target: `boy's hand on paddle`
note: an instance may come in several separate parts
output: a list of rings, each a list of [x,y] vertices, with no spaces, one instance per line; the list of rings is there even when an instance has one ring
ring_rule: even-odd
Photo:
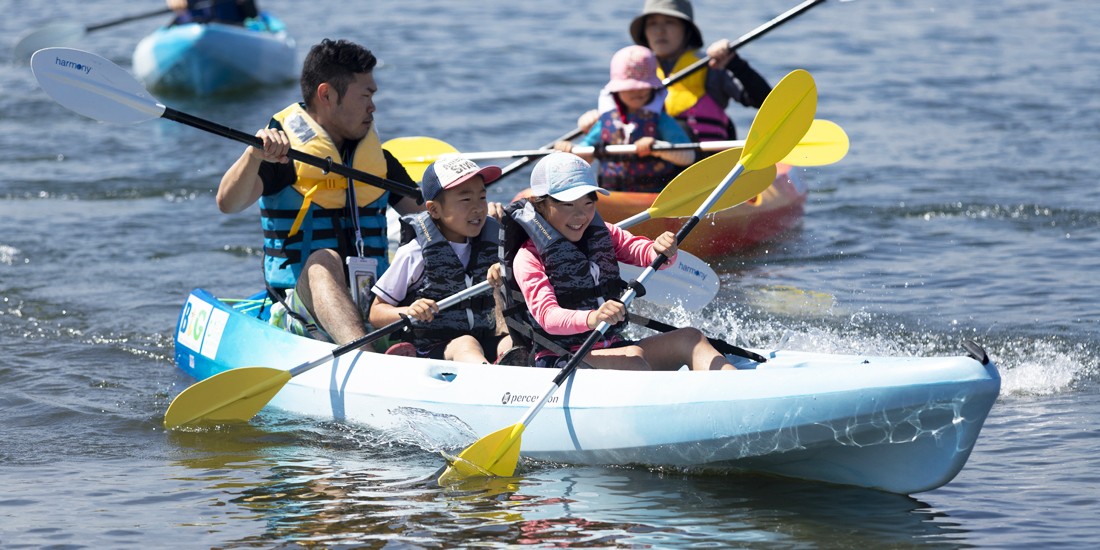
[[[656,140],[654,137],[646,136],[634,142],[637,156],[644,157],[651,155],[651,148]]]
[[[590,311],[587,318],[587,324],[589,329],[595,329],[600,323],[605,322],[611,325],[624,321],[627,312],[626,308],[621,302],[615,301],[607,301],[602,304],[598,310]]]
[[[434,300],[422,298],[412,303],[406,310],[406,315],[422,322],[429,322],[434,318],[434,314],[438,312],[439,308]]]
[[[495,263],[488,269],[487,280],[492,287],[496,289],[500,288],[504,282],[503,280],[501,267],[499,263]]]
[[[653,250],[658,254],[664,254],[666,258],[673,258],[677,253],[678,249],[675,234],[667,231],[654,240]]]
[[[487,215],[495,219],[499,222],[502,220],[504,214],[503,207],[502,203],[496,202],[489,202],[487,205]]]
[[[262,150],[252,146],[251,151],[253,157],[269,162],[287,163],[289,160],[287,154],[290,149],[290,144],[289,139],[283,131],[270,128],[265,128],[258,131],[255,135],[263,140],[264,146]]]
[[[557,151],[566,152],[568,153],[572,151],[573,143],[569,141],[559,141],[554,144],[554,149]]]
[[[597,110],[590,110],[579,117],[577,123],[578,128],[583,133],[587,134],[598,120],[600,115]]]

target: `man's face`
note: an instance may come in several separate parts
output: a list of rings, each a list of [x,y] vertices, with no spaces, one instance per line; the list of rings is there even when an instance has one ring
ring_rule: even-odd
[[[349,85],[342,98],[338,99],[334,105],[330,117],[330,124],[341,140],[359,140],[366,136],[370,129],[373,122],[373,114],[376,108],[372,98],[377,91],[377,87],[372,73],[358,73]]]

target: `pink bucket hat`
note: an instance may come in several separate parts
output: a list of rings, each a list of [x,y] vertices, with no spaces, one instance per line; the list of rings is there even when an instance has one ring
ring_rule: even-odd
[[[647,89],[660,89],[664,86],[656,74],[657,64],[655,56],[651,50],[643,46],[633,45],[620,50],[612,57],[610,72],[610,80],[605,89],[611,93],[623,91]]]

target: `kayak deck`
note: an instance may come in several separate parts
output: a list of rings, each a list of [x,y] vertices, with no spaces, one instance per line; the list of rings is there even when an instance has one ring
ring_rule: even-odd
[[[855,485],[906,494],[934,489],[950,481],[966,463],[984,421],[1000,390],[997,368],[968,357],[866,357],[755,349],[769,360],[762,364],[731,356],[740,371],[688,372],[635,372],[579,370],[559,389],[524,433],[521,454],[531,459],[576,464],[631,464],[711,471],[762,471],[803,479]],[[407,427],[409,410],[445,417],[481,436],[515,423],[549,385],[557,370],[468,364],[353,352],[292,379],[271,402],[271,406],[314,417],[358,423],[379,430]],[[185,373],[201,380],[235,367],[260,366],[287,369],[330,353],[334,346],[292,335],[235,310],[202,290],[195,290],[184,307],[176,335],[176,362]]]

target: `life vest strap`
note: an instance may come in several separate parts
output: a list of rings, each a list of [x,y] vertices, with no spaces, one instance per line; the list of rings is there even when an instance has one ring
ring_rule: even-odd
[[[296,209],[292,210],[284,209],[261,209],[261,216],[266,218],[277,219],[292,219],[296,218],[300,210]],[[335,218],[343,216],[343,209],[319,209],[314,212],[314,219],[327,218]],[[358,213],[360,217],[372,217],[379,215],[379,208],[375,207],[358,207]]]
[[[264,229],[263,234],[265,238],[283,240],[283,246],[296,243],[302,241],[303,233],[291,236],[288,231],[284,231]],[[337,239],[341,230],[333,229],[314,229],[312,240]],[[360,235],[365,238],[383,236],[383,228],[370,228],[360,227]]]

